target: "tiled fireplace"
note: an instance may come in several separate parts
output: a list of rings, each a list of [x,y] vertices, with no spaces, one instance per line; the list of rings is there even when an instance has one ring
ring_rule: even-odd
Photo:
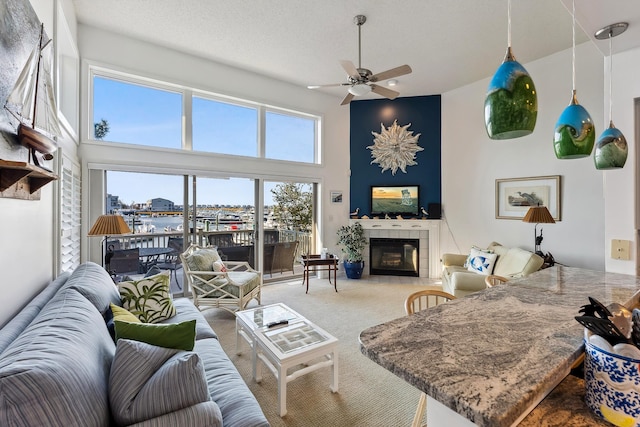
[[[440,264],[439,233],[441,220],[383,220],[359,219],[357,220],[351,220],[351,223],[360,222],[365,230],[365,236],[368,242],[371,238],[380,239],[417,239],[419,242],[419,254],[418,263],[419,267],[418,276],[422,278],[439,278],[441,273]],[[368,243],[363,252],[365,264],[364,275],[370,275],[370,247]]]

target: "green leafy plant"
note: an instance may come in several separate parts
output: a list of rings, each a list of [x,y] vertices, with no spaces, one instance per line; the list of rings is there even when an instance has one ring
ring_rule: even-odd
[[[357,222],[352,225],[340,227],[337,232],[338,238],[338,243],[341,247],[342,252],[347,255],[347,262],[359,262],[363,260],[362,253],[366,244],[366,240],[364,234],[364,230],[359,222]]]

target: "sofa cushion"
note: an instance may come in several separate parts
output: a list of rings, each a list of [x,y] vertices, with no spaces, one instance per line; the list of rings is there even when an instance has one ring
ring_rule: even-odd
[[[484,251],[474,248],[472,248],[468,259],[468,270],[479,274],[486,275],[492,274],[496,260],[498,256],[497,254]]]
[[[168,348],[185,350],[189,351],[193,349],[195,340],[195,330],[196,320],[190,320],[180,323],[153,324],[145,323],[135,323],[124,321],[115,320],[115,333],[116,341],[123,339],[127,339],[139,341],[158,346]]]
[[[161,323],[179,323],[188,320],[196,320],[196,340],[207,338],[218,338],[214,331],[198,309],[194,305],[192,301],[187,298],[179,298],[174,300],[174,305],[177,312],[176,316]]]
[[[122,339],[118,342],[109,380],[109,399],[114,419],[118,425],[128,425],[153,418],[210,400],[202,361],[197,353],[159,347],[136,341]]]
[[[257,401],[238,372],[225,353],[217,339],[203,339],[197,341],[194,349],[200,356],[203,361],[211,399],[216,402],[221,411],[225,427],[241,427],[246,426],[259,427],[268,427],[269,425]]]
[[[108,333],[102,316],[90,301],[74,289],[66,288],[58,292],[44,307],[40,313],[23,332],[0,356],[0,425],[11,426],[55,425],[60,426],[108,426],[110,419],[107,387],[111,362],[115,351],[115,345]]]
[[[528,251],[518,248],[510,248],[505,255],[499,257],[494,268],[494,274],[512,278],[524,277],[538,270],[544,261],[541,257]]]
[[[142,322],[149,323],[156,323],[170,318],[176,315],[176,311],[171,299],[170,290],[170,272],[166,271],[156,275],[135,280],[120,282],[118,286],[123,307],[138,317]]]
[[[120,296],[117,288],[111,277],[104,268],[92,262],[88,262],[76,268],[64,285],[63,289],[71,288],[74,289],[90,301],[99,311],[103,316],[108,309],[110,303],[120,305]]]

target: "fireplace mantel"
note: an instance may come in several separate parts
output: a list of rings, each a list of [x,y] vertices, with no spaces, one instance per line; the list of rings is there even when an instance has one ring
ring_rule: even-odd
[[[418,238],[421,240],[421,250],[426,249],[428,244],[428,269],[421,267],[420,277],[440,278],[441,274],[440,257],[440,246],[439,237],[441,220],[403,220],[391,219],[387,220],[383,219],[350,219],[350,225],[359,222],[365,230],[365,236],[368,242],[370,237],[380,237],[397,238],[401,237]],[[365,259],[365,271],[368,275],[368,259]],[[365,249],[365,258],[368,258],[368,243]],[[377,235],[372,236],[372,232]]]

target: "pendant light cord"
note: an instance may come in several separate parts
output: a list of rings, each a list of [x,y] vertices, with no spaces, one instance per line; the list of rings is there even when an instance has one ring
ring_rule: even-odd
[[[575,63],[575,49],[576,41],[575,32],[576,34],[575,28],[576,24],[575,11],[575,0],[572,0],[572,22],[573,20],[572,27],[572,77],[573,91],[575,94],[576,88]]]
[[[508,47],[511,47],[511,0],[508,0]]]
[[[612,63],[613,59],[612,54],[612,40],[613,36],[612,31],[611,29],[609,32],[609,51],[610,55],[609,56],[610,60],[609,73],[609,113],[610,125],[612,122],[612,83],[613,79],[612,72]]]

